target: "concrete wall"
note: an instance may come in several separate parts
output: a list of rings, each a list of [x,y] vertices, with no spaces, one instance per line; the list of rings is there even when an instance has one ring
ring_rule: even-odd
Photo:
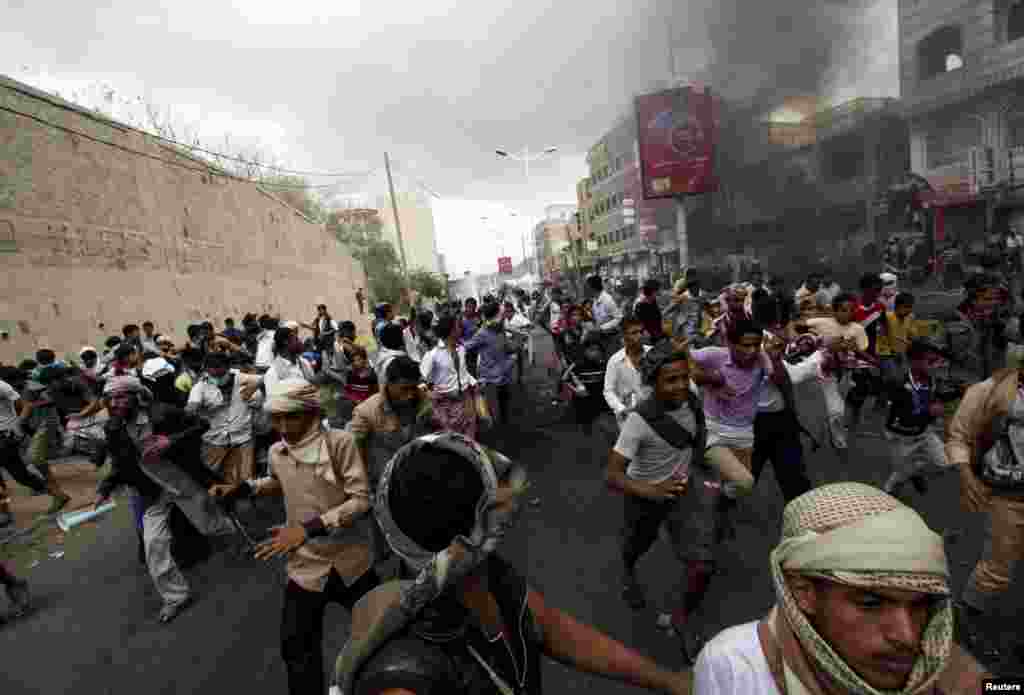
[[[220,327],[224,317],[264,311],[308,322],[317,303],[327,303],[334,317],[356,320],[355,288],[366,284],[362,268],[324,229],[254,185],[210,173],[204,166],[123,125],[91,119],[83,112],[59,107],[67,103],[51,97],[49,102],[11,91],[38,91],[0,77],[0,105],[146,155],[133,154],[0,110],[0,330],[8,331],[8,339],[0,341],[0,361],[12,362],[46,344],[63,354],[89,344],[98,347],[105,336],[120,333],[121,325],[151,319],[159,331],[184,341],[186,324],[207,318]]]

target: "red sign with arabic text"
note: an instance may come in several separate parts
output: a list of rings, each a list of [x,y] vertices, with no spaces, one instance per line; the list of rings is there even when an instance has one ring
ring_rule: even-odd
[[[718,191],[718,181],[714,171],[714,155],[720,124],[720,101],[705,89],[686,87],[637,97],[635,103],[638,128],[638,141],[643,197],[647,200]]]

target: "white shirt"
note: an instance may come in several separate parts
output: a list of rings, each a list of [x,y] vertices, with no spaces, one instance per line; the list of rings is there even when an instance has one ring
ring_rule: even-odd
[[[273,347],[275,331],[265,330],[258,336],[256,354],[254,358],[254,365],[260,367],[268,367],[274,359]]]
[[[607,291],[603,290],[594,301],[592,311],[595,322],[599,329],[607,331],[617,328],[621,322],[622,318],[622,313],[615,301]]]
[[[673,447],[652,429],[641,416],[634,412],[629,414],[623,425],[614,449],[618,453],[629,461],[626,474],[630,479],[657,484],[677,474],[687,473],[693,454],[693,447],[682,450]],[[687,403],[674,411],[668,411],[668,415],[692,435],[696,435],[697,428],[695,415]]]
[[[15,403],[21,398],[16,390],[5,381],[0,380],[0,432],[19,431],[19,419],[15,407]]]
[[[273,357],[267,372],[262,376],[267,394],[280,382],[287,379],[301,379],[312,382],[315,378],[313,367],[305,358],[299,356],[294,364],[282,357]]]
[[[640,373],[627,358],[625,347],[617,352],[609,359],[605,373],[604,396],[606,401],[617,417],[623,417],[626,412],[642,400],[650,392],[650,388],[643,384]],[[644,353],[650,350],[650,346],[643,346]]]
[[[461,345],[457,347],[457,354],[460,368],[457,375],[451,355],[444,341],[439,341],[438,346],[430,350],[423,358],[421,362],[421,373],[425,382],[433,384],[434,392],[441,395],[456,395],[459,391],[460,380],[463,389],[475,385],[476,381],[468,371],[466,366],[465,351]]]
[[[761,646],[757,631],[758,622],[754,621],[725,629],[704,646],[697,659],[694,670],[693,695],[780,695]]]
[[[412,331],[407,327],[403,332],[403,338],[407,355],[412,359],[417,362],[421,360],[423,356],[419,349],[417,337],[413,335]]]
[[[220,388],[204,377],[191,389],[186,407],[187,411],[198,415],[208,420],[211,427],[203,436],[204,443],[213,446],[238,446],[250,442],[252,438],[252,417],[254,408],[262,405],[262,395],[257,393],[247,402],[243,400],[240,393],[241,381],[238,370],[230,370],[235,377],[229,404],[226,403]]]
[[[824,352],[819,350],[795,365],[782,361],[791,381],[794,386],[819,376],[821,363],[824,358]],[[757,406],[759,412],[774,413],[784,411],[785,403],[781,390],[770,379],[766,379],[759,396]]]

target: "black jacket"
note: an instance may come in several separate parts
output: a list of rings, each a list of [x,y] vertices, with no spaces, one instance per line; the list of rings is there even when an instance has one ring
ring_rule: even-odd
[[[142,453],[116,419],[112,419],[106,429],[108,448],[112,461],[112,472],[99,483],[98,494],[105,497],[122,487],[134,487],[146,503],[157,501],[164,489],[142,470]],[[223,480],[201,462],[201,437],[210,426],[198,417],[187,415],[180,409],[169,406],[154,406],[154,420],[163,417],[176,419],[173,433],[168,435],[172,444],[163,454],[163,458],[185,471],[204,489]]]

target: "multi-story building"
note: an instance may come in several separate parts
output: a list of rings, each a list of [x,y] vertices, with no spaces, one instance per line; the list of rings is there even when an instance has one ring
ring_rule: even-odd
[[[591,242],[581,262],[584,267],[594,267],[605,277],[633,277],[641,279],[679,266],[675,231],[675,203],[671,200],[643,200],[637,152],[637,127],[635,116],[631,114],[619,120],[591,149],[587,157],[589,172],[586,185],[578,186],[578,199],[581,195],[581,222],[583,238]]]
[[[544,211],[544,218],[534,226],[532,235],[534,256],[537,260],[536,273],[541,279],[554,282],[558,281],[563,270],[562,263],[562,252],[568,248],[570,241],[569,226],[574,220],[577,206],[570,204],[557,204],[547,206]]]
[[[422,269],[432,273],[439,273],[436,250],[436,235],[430,195],[417,190],[408,190],[395,193],[407,267],[411,270]],[[393,209],[389,195],[377,196],[377,207],[381,214],[383,236],[398,248],[398,238]]]
[[[912,171],[927,180],[933,190],[919,195],[933,237],[939,245],[956,239],[968,250],[980,250],[986,230],[1001,231],[1009,227],[1024,231],[1024,79],[1024,3],[1020,0],[947,0],[941,1],[899,0],[900,75],[903,112],[909,122]]]

